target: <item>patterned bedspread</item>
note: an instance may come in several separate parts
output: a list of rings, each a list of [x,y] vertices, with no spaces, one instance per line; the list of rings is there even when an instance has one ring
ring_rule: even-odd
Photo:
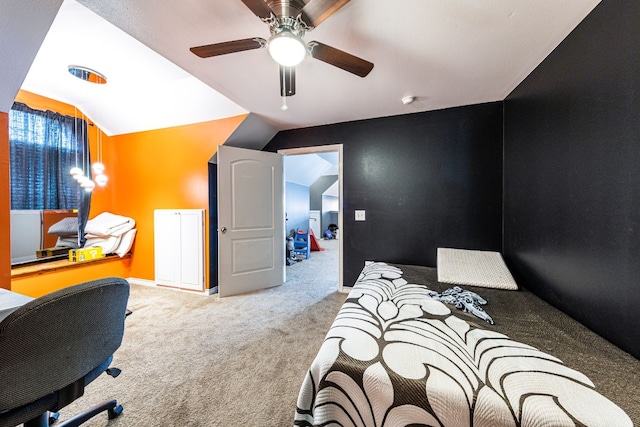
[[[472,426],[477,427],[524,426],[633,426],[632,421],[619,407],[596,391],[592,382],[580,372],[569,368],[556,358],[524,343],[517,342],[502,334],[474,326],[453,313],[448,306],[431,298],[425,286],[407,283],[400,269],[383,263],[372,263],[365,267],[339,313],[305,378],[298,398],[294,426],[355,426],[378,427],[425,426]]]

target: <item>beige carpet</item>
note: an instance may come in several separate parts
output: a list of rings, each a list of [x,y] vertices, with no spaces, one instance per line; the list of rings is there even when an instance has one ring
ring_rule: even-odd
[[[124,412],[118,419],[108,422],[104,413],[85,425],[118,427],[129,426],[292,426],[297,395],[305,374],[346,296],[338,292],[337,271],[338,241],[320,241],[325,251],[312,253],[311,258],[287,267],[287,282],[281,286],[245,295],[220,299],[215,295],[209,297],[172,290],[132,285],[129,307],[134,313],[127,318],[124,342],[116,354],[112,365],[123,370],[118,379],[103,375],[87,387],[84,396],[61,412],[61,419],[103,400],[115,398],[124,406]]]

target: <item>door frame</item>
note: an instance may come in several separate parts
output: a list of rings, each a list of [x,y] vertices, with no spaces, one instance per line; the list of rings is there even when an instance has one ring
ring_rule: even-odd
[[[334,144],[332,145],[327,145],[306,147],[283,149],[277,151],[277,153],[285,156],[289,155],[312,154],[327,152],[338,152],[338,176],[339,198],[338,221],[339,236],[338,243],[339,254],[338,257],[339,261],[338,272],[338,292],[345,292],[343,285],[343,251],[345,235],[343,228],[343,205],[344,201],[343,188],[343,144]]]

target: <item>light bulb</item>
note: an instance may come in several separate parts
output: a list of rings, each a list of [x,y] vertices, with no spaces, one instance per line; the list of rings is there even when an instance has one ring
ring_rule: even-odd
[[[287,30],[283,30],[283,31],[271,37],[268,43],[268,51],[271,57],[279,64],[285,66],[293,66],[297,65],[303,61],[307,52],[306,46],[303,40],[299,37]]]
[[[85,189],[85,191],[90,192],[94,189],[95,185],[95,183],[91,180],[87,179],[86,181],[81,184],[81,187]]]
[[[70,170],[70,174],[77,180],[81,176],[83,176],[83,172],[82,169],[76,166],[77,167],[72,167]]]
[[[95,177],[95,182],[97,185],[102,187],[105,186],[108,180],[108,178],[107,176],[103,174],[100,174]]]
[[[105,168],[104,164],[100,162],[95,162],[92,166],[93,169],[96,174],[101,174],[104,172]]]

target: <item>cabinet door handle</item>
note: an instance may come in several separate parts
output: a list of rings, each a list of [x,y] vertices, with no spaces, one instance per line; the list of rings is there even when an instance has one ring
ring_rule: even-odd
[[[226,234],[227,228],[225,227],[221,227],[219,230],[220,232],[224,234],[225,232]]]

